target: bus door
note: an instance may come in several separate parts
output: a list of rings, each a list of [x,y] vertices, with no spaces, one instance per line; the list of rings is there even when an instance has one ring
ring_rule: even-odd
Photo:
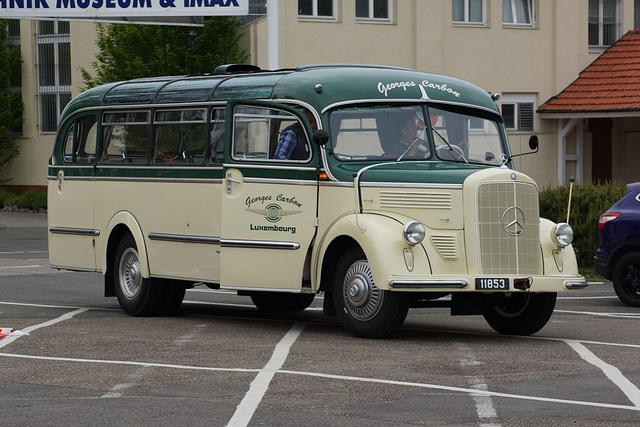
[[[227,118],[221,223],[221,283],[222,287],[268,290],[300,290],[304,283],[308,286],[308,277],[303,277],[305,261],[316,231],[317,191],[317,156],[310,141],[312,129],[307,118],[297,109],[282,105],[264,102],[237,101],[227,103]]]
[[[95,238],[99,235],[94,226],[94,187],[95,159],[98,130],[97,115],[93,113],[78,117],[67,123],[59,133],[49,170],[48,196],[49,212],[48,216],[49,234],[49,247],[50,265],[81,270],[95,270]]]

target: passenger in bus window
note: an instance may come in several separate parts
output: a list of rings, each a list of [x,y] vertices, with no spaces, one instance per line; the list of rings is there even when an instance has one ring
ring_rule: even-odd
[[[303,160],[309,158],[309,144],[306,143],[306,137],[301,123],[297,122],[284,130],[280,136],[277,148],[273,157],[274,159],[289,160]],[[314,133],[317,129],[317,124],[313,115],[308,110],[304,110],[305,117],[308,119]]]

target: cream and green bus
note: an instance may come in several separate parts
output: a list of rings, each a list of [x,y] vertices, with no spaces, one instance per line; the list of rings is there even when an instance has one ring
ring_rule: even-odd
[[[48,228],[50,263],[53,268],[102,273],[106,297],[116,296],[123,311],[134,316],[169,315],[179,309],[187,289],[200,284],[249,296],[260,311],[293,311],[307,308],[318,293],[324,295],[324,314],[336,316],[349,333],[363,337],[387,337],[401,326],[410,307],[448,307],[453,315],[481,315],[498,333],[533,334],[545,325],[554,310],[557,292],[572,291],[588,286],[577,267],[570,225],[539,218],[538,187],[531,178],[513,168],[503,119],[493,97],[476,86],[458,79],[401,68],[360,65],[313,65],[268,72],[254,66],[237,64],[220,67],[208,75],[141,79],[104,85],[84,92],[69,103],[61,116],[58,136],[48,169]]]

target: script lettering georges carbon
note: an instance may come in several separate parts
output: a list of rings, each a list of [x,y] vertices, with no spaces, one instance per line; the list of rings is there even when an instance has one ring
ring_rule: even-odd
[[[395,89],[401,89],[406,92],[407,87],[414,87],[416,86],[415,82],[411,81],[407,81],[403,82],[391,82],[386,84],[380,81],[377,86],[379,92],[385,94],[383,95],[388,96],[388,92]]]
[[[459,92],[453,89],[446,84],[447,83],[441,84],[431,82],[428,80],[424,80],[421,82],[421,86],[428,88],[437,89],[450,94],[456,97],[460,97],[461,95]]]

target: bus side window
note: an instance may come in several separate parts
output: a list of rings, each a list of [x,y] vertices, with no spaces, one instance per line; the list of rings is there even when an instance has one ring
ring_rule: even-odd
[[[63,148],[64,163],[73,163],[74,143],[75,127],[75,123],[68,128],[67,133],[65,137]]]
[[[95,157],[97,138],[97,121],[94,115],[79,118],[76,123],[76,140],[75,161],[77,163],[93,163]]]
[[[296,116],[288,112],[276,109],[252,107],[237,107],[234,113],[234,128],[232,156],[236,159],[285,161],[289,160],[300,161],[308,161],[310,157],[309,143],[301,123]],[[296,147],[288,152],[289,157],[281,156],[278,148],[283,134],[293,132],[297,141]]]
[[[210,162],[215,163],[222,163],[224,160],[224,148],[225,126],[225,115],[226,111],[225,108],[213,108],[211,112],[210,143]]]
[[[103,140],[101,162],[106,163],[122,163],[145,164],[148,162],[148,157],[150,137],[149,111],[130,111],[128,112],[121,112],[105,113],[103,117]]]
[[[206,135],[206,109],[189,109],[187,110],[162,110],[156,111],[155,120],[155,135],[153,159],[155,163],[192,163],[203,164],[205,157]]]

